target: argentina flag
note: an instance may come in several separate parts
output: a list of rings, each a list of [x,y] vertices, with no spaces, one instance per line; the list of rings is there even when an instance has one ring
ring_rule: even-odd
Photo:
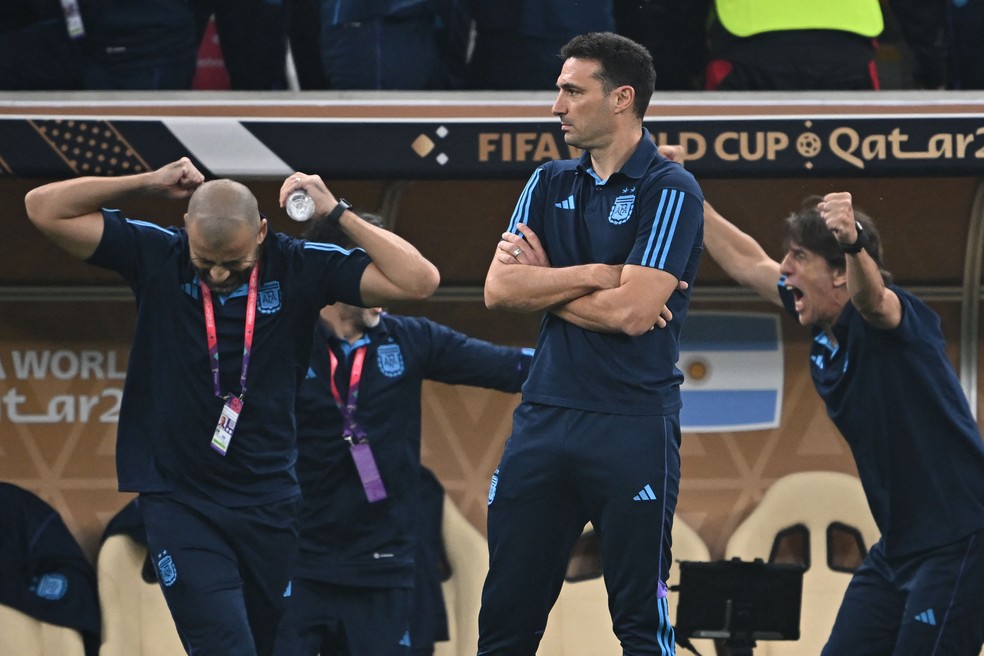
[[[719,432],[778,428],[782,402],[783,376],[783,358],[780,319],[777,314],[753,313],[695,312],[689,313],[681,333],[678,366],[685,378],[681,391],[683,407],[680,415],[682,431],[695,432]]]

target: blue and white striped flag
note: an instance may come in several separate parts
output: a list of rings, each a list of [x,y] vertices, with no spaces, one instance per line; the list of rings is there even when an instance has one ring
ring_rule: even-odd
[[[696,311],[689,314],[682,330],[678,366],[686,378],[681,388],[683,407],[681,413],[681,430],[693,432],[718,432],[778,428],[781,413],[783,382],[783,355],[779,314],[707,312]]]

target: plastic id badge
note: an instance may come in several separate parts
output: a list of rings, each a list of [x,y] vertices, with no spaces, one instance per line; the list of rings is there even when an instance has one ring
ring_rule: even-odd
[[[79,8],[78,0],[61,0],[61,4],[63,11],[68,33],[71,39],[79,39],[85,36],[85,29],[82,20]]]
[[[230,396],[226,401],[215,429],[211,443],[211,447],[222,455],[225,456],[229,447],[234,431],[242,409],[242,400],[235,396]]]
[[[387,495],[368,442],[352,443],[351,453],[368,500],[371,503],[385,499]]]

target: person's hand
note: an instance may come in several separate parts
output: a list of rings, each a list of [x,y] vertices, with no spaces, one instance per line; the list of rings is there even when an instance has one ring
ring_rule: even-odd
[[[183,157],[178,160],[162,167],[152,173],[152,185],[162,196],[172,199],[181,199],[188,198],[204,181],[204,176],[192,163],[189,158]]]
[[[551,266],[549,259],[537,235],[526,224],[518,223],[517,228],[521,234],[517,235],[510,232],[503,233],[502,237],[497,246],[496,259],[505,264],[524,264],[534,266]]]
[[[661,310],[659,317],[656,322],[656,324],[650,329],[661,328],[665,328],[672,319],[673,315],[672,313],[666,305],[664,305]],[[688,289],[689,285],[686,281],[680,280],[678,283],[677,290],[682,291]]]
[[[672,161],[683,165],[686,158],[686,154],[684,148],[680,145],[659,145],[658,150],[659,154]]]
[[[852,195],[848,192],[836,192],[825,195],[822,201],[818,204],[817,208],[828,229],[832,232],[837,241],[842,244],[853,244],[858,239],[852,200]]]
[[[334,209],[338,203],[337,199],[318,175],[310,175],[299,172],[295,172],[286,178],[283,183],[279,195],[279,207],[285,207],[289,195],[298,189],[302,190],[312,198],[315,204],[315,216],[326,214]]]

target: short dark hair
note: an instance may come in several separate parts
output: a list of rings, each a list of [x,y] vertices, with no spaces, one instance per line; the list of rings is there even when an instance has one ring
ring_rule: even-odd
[[[635,91],[634,109],[638,118],[643,119],[647,110],[655,87],[656,75],[651,54],[645,47],[632,40],[620,35],[609,32],[593,32],[576,36],[563,46],[559,56],[564,60],[571,58],[597,61],[599,65],[599,70],[596,76],[601,82],[606,95],[619,86],[627,85],[632,86]]]
[[[824,200],[819,196],[810,196],[805,199],[801,208],[786,218],[786,231],[783,250],[788,251],[794,244],[813,252],[824,258],[832,267],[846,270],[846,256],[841,250],[836,238],[827,227],[818,210],[818,204]],[[854,215],[867,236],[869,244],[865,249],[878,266],[885,285],[892,284],[892,275],[882,264],[882,244],[879,232],[873,220],[861,210],[854,208]]]
[[[325,221],[323,217],[316,217],[303,234],[303,238],[309,241],[325,243],[332,243],[347,249],[351,249],[356,246],[350,237],[339,228],[337,224]],[[384,229],[388,229],[382,216],[372,213],[356,213],[359,217],[370,224]]]

